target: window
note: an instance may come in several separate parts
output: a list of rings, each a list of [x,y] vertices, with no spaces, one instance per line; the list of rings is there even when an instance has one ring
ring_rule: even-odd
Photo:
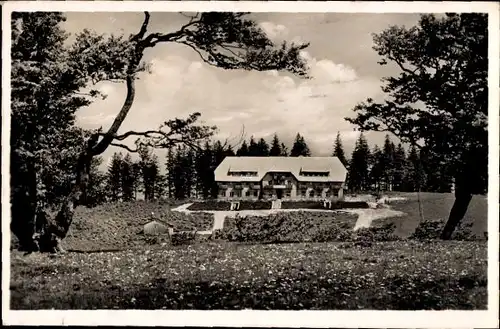
[[[301,193],[302,197],[306,197],[306,190],[301,190]]]
[[[230,197],[234,197],[234,193],[232,190],[229,195]]]
[[[221,197],[225,196],[225,189],[224,191],[223,189],[219,191],[219,196]]]
[[[254,193],[254,197],[258,197],[258,191],[254,191],[253,195]]]
[[[230,176],[247,177],[254,177],[258,175],[258,172],[248,171],[228,171],[228,175]]]
[[[300,175],[310,177],[325,177],[329,176],[329,172],[328,171],[324,172],[320,172],[306,171],[302,171],[301,170]]]

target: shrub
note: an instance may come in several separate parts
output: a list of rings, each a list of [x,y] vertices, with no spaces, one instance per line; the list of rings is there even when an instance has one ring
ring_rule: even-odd
[[[174,232],[174,233],[171,237],[171,244],[175,246],[192,244],[195,242],[197,234],[196,231],[185,231],[181,232]]]
[[[396,241],[401,239],[394,233],[396,226],[394,223],[388,223],[380,227],[373,226],[366,228],[361,228],[353,232],[351,236],[353,241],[355,242],[368,241],[372,242],[379,241]]]
[[[199,202],[195,202],[191,205],[188,208],[188,210],[196,211],[203,210],[224,211],[229,211],[231,203],[227,201],[213,200],[205,200],[207,201]]]
[[[239,210],[267,210],[271,209],[272,205],[272,201],[240,201],[240,205]]]
[[[282,208],[285,209],[325,209],[323,203],[324,202],[316,201],[283,201],[282,204]]]
[[[339,204],[340,208],[345,208],[364,209],[369,208],[369,206],[367,202],[365,201],[340,201]]]
[[[274,243],[283,242],[299,242],[303,241],[320,242],[345,240],[352,230],[356,221],[356,216],[345,213],[314,213],[304,212],[282,213],[283,212],[264,217],[258,216],[251,216],[231,218],[226,219],[224,227],[221,232],[214,233],[214,238],[223,239],[231,241],[246,242]]]
[[[412,239],[423,241],[430,240],[439,239],[441,232],[445,225],[444,221],[422,221],[418,226],[410,237]],[[482,238],[477,236],[472,232],[473,223],[469,222],[462,222],[456,229],[452,237],[453,240],[473,241]]]

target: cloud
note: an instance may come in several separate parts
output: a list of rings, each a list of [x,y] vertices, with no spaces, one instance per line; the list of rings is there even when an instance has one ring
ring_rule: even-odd
[[[154,129],[166,120],[177,117],[184,118],[194,112],[201,112],[203,121],[209,125],[217,125],[219,132],[216,137],[223,139],[238,138],[244,126],[246,137],[265,138],[269,140],[275,132],[290,148],[297,132],[303,135],[315,155],[328,155],[338,130],[345,140],[346,151],[358,136],[351,132],[353,128],[343,117],[352,115],[352,108],[359,102],[369,97],[375,98],[380,93],[379,82],[376,78],[359,76],[353,68],[345,64],[337,63],[330,59],[319,59],[306,52],[301,53],[309,62],[311,69],[311,79],[301,79],[282,72],[273,71],[263,72],[217,69],[195,60],[174,54],[165,49],[160,52],[155,49],[152,59],[152,73],[142,74],[136,84],[136,96],[134,104],[120,129],[120,133],[130,130],[136,131]],[[124,84],[109,84],[101,88],[109,94],[107,100],[100,100],[80,112],[79,122],[82,126],[93,127],[102,125],[107,129],[123,104],[126,92]],[[110,149],[104,156],[108,157],[118,149]],[[125,143],[133,146],[133,138]],[[157,152],[160,158],[164,157],[163,152]]]
[[[288,32],[288,28],[285,26],[280,24],[276,24],[271,22],[263,22],[259,24],[260,28],[265,32],[270,39],[282,39],[287,36]]]

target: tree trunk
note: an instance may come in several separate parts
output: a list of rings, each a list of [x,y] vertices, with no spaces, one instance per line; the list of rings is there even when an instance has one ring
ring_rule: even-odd
[[[68,232],[72,222],[76,206],[77,206],[88,183],[90,166],[93,156],[92,151],[93,143],[90,141],[88,146],[80,155],[76,168],[76,179],[72,184],[72,188],[68,196],[63,199],[57,213],[54,217],[45,210],[40,211],[37,215],[37,221],[42,227],[38,241],[38,245],[41,252],[56,252],[63,251],[59,244],[61,240],[65,238]]]
[[[441,239],[445,240],[449,240],[456,228],[459,224],[467,212],[468,206],[472,198],[472,193],[469,188],[460,187],[456,187],[455,194],[455,201],[452,208],[447,222],[441,234]]]
[[[24,251],[37,251],[38,248],[34,240],[34,236],[36,229],[37,190],[37,183],[35,166],[32,158],[29,156],[24,165],[21,163],[15,154],[11,158],[12,163],[11,168],[11,186],[19,187],[12,192],[11,203],[11,230],[17,238],[19,244],[18,249]]]

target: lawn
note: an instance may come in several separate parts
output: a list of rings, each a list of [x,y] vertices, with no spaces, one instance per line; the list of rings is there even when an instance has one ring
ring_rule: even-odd
[[[140,233],[144,225],[151,220],[151,213],[154,212],[156,219],[162,222],[167,222],[173,225],[175,231],[199,231],[210,230],[213,225],[213,214],[199,213],[188,214],[170,211],[171,207],[177,206],[185,202],[152,202],[136,201],[134,202],[123,202],[106,204],[92,208],[79,207],[67,237],[63,240],[62,245],[64,249],[73,250],[112,250],[144,246],[147,242],[145,236]]]
[[[405,201],[396,201],[390,203],[391,208],[408,214],[402,217],[384,220],[374,221],[373,225],[380,225],[390,222],[395,224],[396,228],[395,232],[398,236],[407,237],[412,234],[420,223],[420,218],[417,193],[393,193],[392,195],[407,198]],[[444,225],[448,218],[449,213],[453,205],[454,197],[452,193],[421,193],[420,197],[425,221],[436,221]],[[469,205],[468,210],[462,222],[464,226],[469,226],[473,234],[482,237],[484,232],[487,232],[487,196],[475,195]]]
[[[443,242],[394,241],[390,242],[378,242],[369,247],[354,247],[352,243],[304,243],[263,245],[259,244],[210,243],[187,246],[172,247],[165,250],[151,249],[113,253],[82,254],[70,253],[54,257],[36,254],[25,256],[12,252],[11,291],[11,309],[113,309],[122,308],[145,309],[390,309],[398,310],[425,309],[485,309],[487,303],[486,246],[484,242],[455,241]]]
[[[394,202],[389,206],[406,213],[403,217],[375,220],[370,228],[352,232],[356,218],[342,211],[316,213],[310,212],[279,213],[268,216],[227,219],[223,232],[181,245],[147,244],[139,232],[152,211],[159,217],[185,230],[203,230],[212,226],[214,216],[205,213],[185,214],[170,211],[170,207],[179,204],[138,202],[113,204],[89,209],[79,209],[69,237],[63,241],[65,248],[78,250],[125,249],[115,252],[75,253],[71,252],[56,256],[36,254],[24,256],[16,251],[11,251],[11,308],[16,309],[243,309],[387,309],[400,310],[423,309],[485,309],[487,301],[487,245],[485,239],[441,241],[434,239],[422,241],[411,238],[418,226],[421,237],[432,236],[446,220],[453,201],[453,195],[422,193],[425,219],[435,221],[438,225],[420,224],[416,194],[403,194],[409,200]],[[480,238],[487,227],[487,198],[475,196],[464,221],[473,225],[457,230],[462,236],[469,228]]]

